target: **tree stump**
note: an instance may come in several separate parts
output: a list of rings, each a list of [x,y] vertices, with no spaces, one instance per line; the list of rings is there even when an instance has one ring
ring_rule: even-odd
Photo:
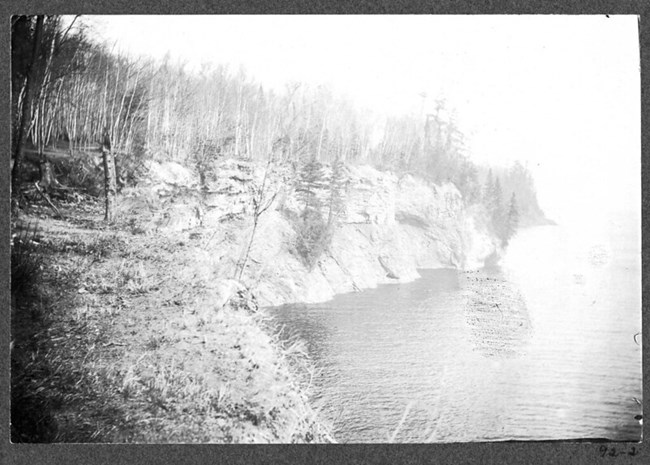
[[[104,169],[105,187],[105,221],[110,222],[114,221],[116,198],[116,182],[115,163],[111,149],[110,138],[106,133],[101,149]]]

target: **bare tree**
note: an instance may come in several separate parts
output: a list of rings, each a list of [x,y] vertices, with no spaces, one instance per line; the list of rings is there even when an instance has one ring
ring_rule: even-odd
[[[32,98],[33,77],[33,70],[39,54],[43,30],[44,16],[39,14],[36,19],[35,31],[33,37],[32,55],[27,67],[25,76],[22,109],[21,115],[17,131],[14,149],[14,164],[12,170],[12,193],[15,199],[20,198],[20,177],[22,170],[24,155],[24,141],[27,123],[30,119],[30,106]],[[17,208],[17,201],[13,204]]]
[[[272,194],[270,190],[269,175],[273,162],[273,157],[270,153],[261,184],[253,187],[252,197],[253,207],[253,226],[249,240],[243,256],[236,266],[235,275],[236,279],[241,280],[255,237],[256,230],[261,216],[271,207],[278,193],[277,189]]]

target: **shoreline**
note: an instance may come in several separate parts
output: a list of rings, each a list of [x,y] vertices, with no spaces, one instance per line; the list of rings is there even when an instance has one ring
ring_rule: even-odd
[[[281,341],[276,325],[258,308],[254,298],[243,287],[215,288],[195,277],[196,255],[191,242],[160,236],[137,236],[119,228],[105,229],[96,210],[79,214],[73,206],[65,211],[68,220],[53,220],[45,210],[18,218],[23,222],[39,223],[36,238],[16,230],[20,251],[14,266],[38,264],[32,275],[18,281],[19,273],[14,273],[16,287],[12,295],[12,442],[147,443],[254,443],[335,442],[310,405],[308,379],[312,364],[299,341]]]
[[[245,170],[236,163],[227,162],[221,181],[231,186],[203,200],[192,187],[175,184],[173,179],[126,191],[120,198],[117,222],[107,225],[101,218],[101,202],[61,204],[66,220],[54,219],[47,207],[35,205],[13,220],[15,239],[25,241],[24,263],[39,259],[41,267],[26,278],[25,289],[14,298],[12,329],[12,396],[15,442],[180,442],[251,443],[334,442],[326,426],[310,406],[307,377],[313,368],[302,340],[282,341],[259,308],[294,302],[324,302],[343,292],[375,288],[384,283],[411,282],[421,277],[417,269],[464,268],[475,266],[497,248],[494,237],[480,225],[480,212],[466,209],[454,185],[434,186],[411,177],[400,179],[366,166],[351,168],[355,183],[348,193],[347,213],[333,236],[331,247],[310,271],[293,248],[296,233],[290,219],[300,207],[288,193],[262,218],[240,281],[232,279],[252,234],[248,208],[250,197],[245,178],[234,188],[229,183]],[[30,224],[36,224],[38,240],[24,229]],[[207,424],[199,429],[197,418]]]

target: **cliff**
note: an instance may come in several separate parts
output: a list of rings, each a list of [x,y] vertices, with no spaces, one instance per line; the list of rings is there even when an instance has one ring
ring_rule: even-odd
[[[275,168],[265,176],[265,168],[233,159],[216,164],[202,187],[196,174],[176,163],[149,163],[147,176],[134,188],[125,189],[119,196],[117,222],[108,227],[102,219],[102,204],[64,204],[64,218],[48,218],[42,206],[30,214],[19,214],[12,255],[12,384],[12,440],[32,442],[333,442],[329,429],[309,402],[312,365],[304,345],[296,339],[284,340],[260,306],[327,300],[339,293],[359,290],[387,282],[404,282],[418,278],[418,268],[452,267],[468,269],[479,266],[497,250],[496,240],[487,233],[485,214],[479,208],[467,209],[454,185],[435,186],[411,176],[399,177],[364,166],[348,167],[341,212],[331,236],[331,245],[309,269],[296,244],[299,219],[304,207],[299,195],[299,176],[289,167]],[[240,282],[236,280],[252,237],[254,200],[262,184],[270,207],[260,218]],[[326,204],[329,184],[321,182],[315,194]],[[477,332],[494,323],[477,314]],[[38,221],[40,236],[30,235],[30,225]]]
[[[472,269],[482,266],[486,259],[498,251],[498,241],[488,233],[480,208],[466,208],[459,192],[453,184],[433,185],[409,175],[401,177],[366,166],[351,166],[346,168],[348,180],[343,212],[333,233],[331,245],[310,272],[304,265],[295,249],[296,233],[292,220],[299,215],[301,205],[296,194],[295,175],[288,169],[274,169],[267,178],[267,192],[277,193],[271,208],[261,216],[242,280],[253,292],[261,305],[276,305],[292,302],[316,302],[329,300],[336,294],[374,287],[381,283],[411,281],[419,277],[417,269],[449,267]],[[151,164],[146,183],[124,194],[121,203],[122,213],[138,212],[139,222],[130,226],[140,232],[155,230],[178,236],[200,236],[204,239],[194,252],[197,258],[196,280],[207,286],[218,288],[218,282],[232,277],[245,251],[252,232],[252,192],[261,182],[265,168],[235,160],[226,160],[217,166],[206,188],[198,189],[198,177],[175,163]]]

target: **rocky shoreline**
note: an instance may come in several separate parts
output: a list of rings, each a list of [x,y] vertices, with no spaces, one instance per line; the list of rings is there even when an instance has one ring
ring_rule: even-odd
[[[312,365],[301,341],[283,341],[261,307],[288,303],[325,301],[340,293],[359,291],[388,282],[406,282],[419,278],[418,268],[452,267],[466,270],[476,268],[499,253],[498,241],[490,233],[480,208],[467,209],[454,185],[435,186],[409,175],[400,177],[365,166],[349,166],[344,208],[332,232],[331,243],[310,270],[296,251],[295,219],[301,207],[290,171],[264,172],[264,167],[236,160],[225,160],[207,186],[199,187],[198,176],[176,163],[150,164],[146,181],[121,193],[116,222],[107,226],[101,219],[101,204],[61,205],[65,219],[56,219],[42,206],[14,219],[15,244],[12,255],[12,276],[16,277],[15,267],[28,266],[32,270],[21,290],[12,291],[12,402],[13,440],[19,442],[333,442],[327,427],[310,404],[308,378]],[[255,187],[265,175],[274,200],[255,228],[252,212]],[[37,224],[41,240],[29,236],[30,224]],[[31,264],[42,264],[39,272]]]
[[[501,253],[499,243],[486,225],[485,214],[478,205],[467,209],[459,192],[453,184],[438,186],[408,175],[401,177],[366,166],[350,166],[343,212],[332,235],[331,244],[312,270],[307,270],[294,248],[296,233],[289,218],[298,214],[300,206],[292,180],[292,173],[285,171],[272,172],[268,178],[270,187],[277,195],[272,207],[259,220],[242,281],[255,295],[262,307],[294,302],[312,303],[329,300],[336,294],[371,288],[386,282],[407,282],[418,278],[417,268],[450,267],[470,270],[480,267],[488,257]],[[252,231],[252,187],[263,175],[264,167],[237,160],[226,160],[217,167],[215,176],[207,188],[199,189],[197,175],[175,163],[151,164],[149,182],[127,192],[121,202],[121,214],[129,217],[138,216],[134,229],[144,232],[190,236],[195,230],[212,231],[205,249],[214,265],[201,265],[204,276],[224,280],[232,278]]]

